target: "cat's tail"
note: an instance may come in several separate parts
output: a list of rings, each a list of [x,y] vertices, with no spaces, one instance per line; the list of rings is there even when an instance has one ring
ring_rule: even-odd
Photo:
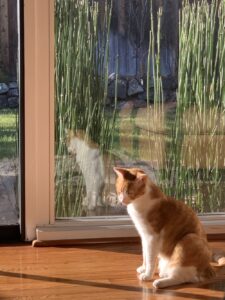
[[[216,251],[213,251],[212,257],[212,261],[217,263],[217,265],[214,265],[213,268],[217,276],[224,275],[225,273],[225,253],[223,251],[219,250],[214,250]]]
[[[216,266],[208,265],[209,266],[205,268],[201,275],[201,280],[208,280],[212,279],[216,276],[223,274],[224,276],[225,262],[225,253],[219,250],[215,250],[212,254],[212,262],[216,262],[217,264]]]
[[[216,251],[213,251],[212,257],[212,261],[217,263],[219,267],[220,266],[225,266],[225,253],[223,251],[219,250],[214,250]]]

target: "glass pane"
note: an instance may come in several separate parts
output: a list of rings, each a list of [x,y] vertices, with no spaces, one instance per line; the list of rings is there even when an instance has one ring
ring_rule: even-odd
[[[55,49],[56,55],[55,92],[56,96],[55,151],[56,170],[55,179],[56,203],[56,217],[115,215],[127,214],[125,208],[117,205],[114,185],[115,181],[113,166],[141,167],[162,189],[165,193],[184,201],[199,213],[224,212],[224,187],[225,145],[224,141],[225,121],[224,109],[225,55],[225,37],[224,28],[225,6],[222,2],[217,9],[215,4],[188,5],[183,8],[183,14],[180,23],[179,40],[177,39],[179,20],[172,25],[172,39],[167,38],[167,20],[173,6],[174,15],[178,16],[178,6],[173,3],[164,5],[163,10],[149,1],[140,2],[134,1],[115,1],[107,1],[55,0]]]
[[[17,14],[18,16],[17,0],[6,1],[2,0],[0,3],[0,59],[0,225],[14,225],[19,223],[19,207],[18,184],[19,152],[19,97],[18,74],[18,31]]]

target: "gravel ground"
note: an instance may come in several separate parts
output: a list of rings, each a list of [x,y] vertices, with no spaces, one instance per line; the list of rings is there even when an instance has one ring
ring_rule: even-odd
[[[18,168],[18,164],[16,160],[13,160],[5,159],[0,161],[0,225],[7,225],[18,224],[19,218],[19,214],[17,194],[17,188]]]

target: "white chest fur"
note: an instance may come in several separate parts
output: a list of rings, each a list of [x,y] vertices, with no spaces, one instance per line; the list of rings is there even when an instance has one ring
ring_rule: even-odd
[[[141,238],[145,238],[145,237],[153,234],[153,230],[147,220],[147,214],[148,208],[143,208],[139,206],[137,210],[137,206],[134,204],[132,203],[128,205],[127,209],[128,213],[130,216]]]
[[[99,148],[91,146],[84,140],[74,137],[70,142],[68,149],[68,151],[76,155],[76,161],[79,166],[84,178],[86,187],[86,200],[82,203],[90,209],[94,209],[98,205],[102,205],[102,194],[105,182],[105,177],[103,157]]]

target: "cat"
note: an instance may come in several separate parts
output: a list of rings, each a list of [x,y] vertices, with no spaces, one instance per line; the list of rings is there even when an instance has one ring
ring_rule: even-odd
[[[105,174],[103,158],[100,150],[97,144],[96,144],[88,138],[84,131],[80,130],[75,131],[73,130],[67,130],[66,134],[67,136],[67,146],[68,152],[76,156],[76,161],[81,171],[84,178],[86,189],[86,196],[83,202],[83,206],[87,208],[87,210],[93,210],[102,205],[102,194],[104,189],[105,181]]]
[[[191,208],[185,205],[182,201],[178,201],[171,197],[167,197],[147,175],[143,170],[136,168],[121,168],[115,167],[114,170],[117,174],[116,183],[116,190],[119,202],[127,206],[127,210],[141,238],[142,244],[143,264],[137,270],[140,280],[146,281],[152,279],[155,271],[156,260],[158,256],[159,279],[153,281],[153,288],[163,288],[184,283],[191,283],[200,282],[215,277],[215,272],[210,263],[212,259],[212,252],[208,244],[205,232],[197,216]],[[214,259],[221,265],[225,264],[225,257],[218,255]]]

